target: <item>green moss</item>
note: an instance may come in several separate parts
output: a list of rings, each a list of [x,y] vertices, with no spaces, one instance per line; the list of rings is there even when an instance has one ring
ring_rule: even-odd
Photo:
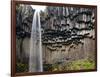
[[[45,65],[47,66],[44,65],[44,66],[46,70],[44,71],[61,71],[74,70],[82,70],[86,69],[84,70],[89,69],[94,69],[95,65],[95,62],[93,61],[91,61],[87,59],[81,59],[83,60],[78,60],[65,63],[61,64],[53,64],[50,66]]]
[[[16,65],[16,72],[24,72],[28,71],[28,64],[18,63]]]
[[[52,64],[43,64],[43,70],[46,71],[52,71]]]
[[[94,69],[95,65],[96,64],[92,61],[88,61],[90,60],[82,59],[84,60],[80,60],[69,62],[71,63],[66,64],[66,69],[69,70],[77,70],[90,69]]]

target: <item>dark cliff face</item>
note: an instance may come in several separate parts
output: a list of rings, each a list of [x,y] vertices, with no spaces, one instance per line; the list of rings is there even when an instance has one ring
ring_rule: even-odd
[[[44,18],[42,14],[41,18],[42,30],[43,38],[42,36],[43,40],[43,43],[47,43],[45,42],[49,43],[50,43],[50,42],[47,42],[50,40],[51,42],[51,43],[55,43],[57,42],[56,40],[58,39],[60,41],[66,42],[66,44],[69,44],[67,45],[74,43],[74,44],[81,43],[82,43],[81,39],[87,38],[91,38],[89,37],[92,36],[89,31],[94,30],[94,10],[92,9],[82,8],[66,7],[47,7],[47,11],[43,13],[45,14]]]
[[[34,11],[30,5],[26,5],[20,4],[21,5],[16,5],[16,56],[17,60],[16,67],[16,71],[19,72],[28,71],[29,56],[29,52],[30,42],[30,36],[31,34],[32,22],[35,9]]]
[[[94,57],[95,45],[95,29],[94,22],[95,22],[94,15],[94,9],[88,8],[66,7],[58,7],[48,6],[45,11],[40,13],[41,15],[41,21],[42,35],[42,39],[44,58],[44,62],[47,63],[55,63],[64,60],[68,61],[82,59],[92,57],[90,56],[89,55],[91,52],[92,56],[93,57]],[[59,55],[58,53],[59,51]]]
[[[31,29],[32,27],[32,22],[35,9],[34,11],[31,6],[27,5],[17,5],[16,8],[16,34],[19,38],[28,37],[30,36]]]

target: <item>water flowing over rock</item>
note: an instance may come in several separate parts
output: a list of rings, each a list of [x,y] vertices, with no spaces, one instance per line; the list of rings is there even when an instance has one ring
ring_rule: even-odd
[[[31,33],[30,46],[30,53],[29,58],[30,56],[29,61],[29,72],[42,72],[43,71],[43,67],[42,62],[43,64],[42,59],[42,49],[41,45],[42,47],[41,42],[41,27],[40,20],[40,16],[39,12],[35,11],[33,18],[32,29]]]

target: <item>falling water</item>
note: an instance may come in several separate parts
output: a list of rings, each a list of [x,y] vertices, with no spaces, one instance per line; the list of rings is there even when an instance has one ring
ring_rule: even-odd
[[[42,53],[41,40],[41,28],[40,19],[40,15],[38,11],[35,11],[33,18],[32,27],[31,35],[30,46],[30,51],[29,64],[29,72],[42,72],[43,71],[42,58]]]

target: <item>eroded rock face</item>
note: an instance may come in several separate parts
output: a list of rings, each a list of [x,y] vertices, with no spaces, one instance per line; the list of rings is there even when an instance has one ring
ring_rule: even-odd
[[[30,5],[26,5],[20,4],[21,5],[17,5],[16,8],[16,54],[17,62],[20,63],[28,64],[29,55],[30,41],[30,36],[31,34],[32,22],[35,9],[34,11]]]
[[[61,62],[65,61],[69,61],[88,58],[94,59],[95,47],[95,37],[94,20],[95,22],[94,15],[94,9],[84,8],[65,7],[54,7],[50,6],[48,7],[47,7],[46,11],[42,12],[41,18],[42,30],[42,40],[44,59],[44,63],[51,64],[61,61]]]
[[[17,20],[16,24],[16,28],[17,32],[16,30],[16,35],[20,37],[18,38],[29,37],[30,37],[31,27],[32,29],[32,23],[33,15],[35,10],[33,10],[31,6],[27,5],[17,5],[16,8],[16,22]]]

